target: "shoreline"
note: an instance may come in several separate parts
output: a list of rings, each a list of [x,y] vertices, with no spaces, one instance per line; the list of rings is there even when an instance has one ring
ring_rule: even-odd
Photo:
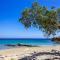
[[[50,51],[55,50],[60,51],[60,45],[55,45],[57,46],[35,46],[37,47],[34,46],[30,47],[24,46],[14,47],[9,49],[1,50],[0,51],[0,57],[3,56],[5,60],[11,60],[11,58],[14,58],[16,60],[19,58],[20,59],[25,57],[26,56],[31,56],[31,53],[32,55],[35,51],[36,53],[43,52],[52,52]]]
[[[18,48],[23,47],[46,47],[50,46],[48,47],[55,46],[60,46],[60,44],[48,45],[34,45],[22,44],[18,43],[20,44],[7,44],[1,45],[0,43],[0,50],[4,50],[9,49],[16,48],[20,47]],[[2,47],[1,48],[1,46],[2,46]]]

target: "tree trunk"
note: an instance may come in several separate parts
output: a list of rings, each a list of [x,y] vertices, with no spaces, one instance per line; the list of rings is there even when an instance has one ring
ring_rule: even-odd
[[[56,37],[52,38],[52,41],[59,42],[60,42],[60,37]]]

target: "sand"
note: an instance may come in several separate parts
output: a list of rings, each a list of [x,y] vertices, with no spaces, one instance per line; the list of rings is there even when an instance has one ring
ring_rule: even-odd
[[[60,45],[55,45],[57,46],[44,46],[32,47],[25,47],[27,46],[23,47],[24,46],[20,47],[12,48],[10,49],[0,50],[0,60],[14,60],[12,59],[16,60],[20,59],[26,56],[31,56],[35,51],[36,53],[43,52],[50,52],[52,50],[56,50],[60,51]],[[44,57],[44,58],[48,56],[42,56],[41,55],[40,60]],[[39,56],[38,55],[38,57],[39,57]]]

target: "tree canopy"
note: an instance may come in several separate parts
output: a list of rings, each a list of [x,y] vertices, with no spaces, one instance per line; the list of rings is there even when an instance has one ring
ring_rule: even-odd
[[[38,2],[34,2],[31,7],[32,8],[28,8],[26,9],[22,12],[22,16],[19,20],[19,22],[20,22],[27,28],[31,27],[32,26],[37,28],[41,30],[47,34],[49,35],[53,34],[51,35],[55,35],[55,34],[58,29],[58,25],[57,27],[58,23],[58,22],[60,18],[60,9],[54,9],[54,6],[53,8],[52,6],[50,10],[44,6],[41,6]]]

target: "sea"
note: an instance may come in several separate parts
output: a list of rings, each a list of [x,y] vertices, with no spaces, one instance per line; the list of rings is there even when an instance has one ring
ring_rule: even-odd
[[[38,38],[40,39],[31,38],[33,39],[29,38],[23,38],[19,39],[15,38],[17,39],[13,38],[15,39],[0,39],[0,49],[3,49],[10,48],[5,45],[12,44],[14,45],[19,44],[27,45],[38,46],[46,46],[47,44],[47,46],[51,45],[55,45],[56,43],[51,40],[53,39],[42,39]]]

